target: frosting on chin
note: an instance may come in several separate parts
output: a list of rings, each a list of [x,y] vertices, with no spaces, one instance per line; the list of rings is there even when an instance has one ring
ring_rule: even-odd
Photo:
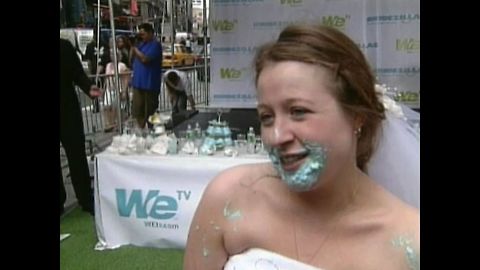
[[[304,159],[303,163],[296,171],[285,171],[282,165],[280,151],[278,148],[272,147],[268,148],[268,153],[275,169],[284,183],[292,190],[298,192],[310,191],[321,179],[321,175],[326,166],[327,158],[327,148],[320,144],[306,141],[302,143],[308,154]]]

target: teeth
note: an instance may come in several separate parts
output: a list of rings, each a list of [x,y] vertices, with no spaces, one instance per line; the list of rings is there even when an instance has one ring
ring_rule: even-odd
[[[288,158],[284,158],[282,159],[283,163],[291,163],[299,159],[297,158],[299,157],[286,157]]]
[[[307,154],[308,153],[304,153],[296,155],[292,155],[286,156],[281,158],[282,162],[282,163],[286,164],[295,162],[296,161],[300,160],[306,156]]]

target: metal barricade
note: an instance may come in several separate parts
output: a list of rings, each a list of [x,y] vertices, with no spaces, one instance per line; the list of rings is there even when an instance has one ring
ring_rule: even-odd
[[[132,99],[133,93],[130,83],[132,72],[119,73],[119,89],[118,93],[115,88],[114,75],[99,75],[98,85],[104,92],[103,96],[97,100],[93,100],[88,96],[77,86],[76,90],[82,114],[85,135],[87,146],[87,153],[93,154],[102,150],[105,146],[98,143],[103,137],[110,138],[120,133],[118,121],[118,113],[121,114],[122,123],[131,118]],[[199,73],[204,73],[204,65],[200,66],[178,67],[175,69],[185,72],[189,80],[196,107],[207,107],[209,96],[209,83],[203,80],[199,80]],[[168,94],[165,88],[165,84],[162,80],[159,98],[159,112],[166,112],[171,110]],[[120,103],[120,110],[117,105],[118,95]],[[91,75],[88,77],[95,81],[95,76]],[[163,68],[164,73],[169,68]]]

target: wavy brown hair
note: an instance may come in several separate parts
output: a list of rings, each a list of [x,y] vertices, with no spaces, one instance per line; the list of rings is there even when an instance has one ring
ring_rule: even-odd
[[[385,110],[375,91],[375,78],[364,55],[357,45],[347,36],[334,28],[317,25],[290,25],[283,30],[275,42],[268,43],[260,47],[254,59],[256,75],[255,81],[257,85],[259,75],[266,65],[272,62],[289,61],[296,61],[318,65],[326,68],[331,71],[333,82],[333,93],[344,110],[353,117],[359,117],[362,121],[361,133],[358,139],[356,156],[357,166],[366,173],[366,165],[374,150],[377,132],[382,121],[385,117]]]

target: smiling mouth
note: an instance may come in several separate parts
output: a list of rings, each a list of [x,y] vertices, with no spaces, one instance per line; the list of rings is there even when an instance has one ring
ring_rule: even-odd
[[[280,161],[282,165],[282,168],[286,171],[296,171],[304,162],[305,158],[309,155],[309,151],[307,150],[302,150],[301,152],[294,154],[289,154],[283,155],[280,157]]]

